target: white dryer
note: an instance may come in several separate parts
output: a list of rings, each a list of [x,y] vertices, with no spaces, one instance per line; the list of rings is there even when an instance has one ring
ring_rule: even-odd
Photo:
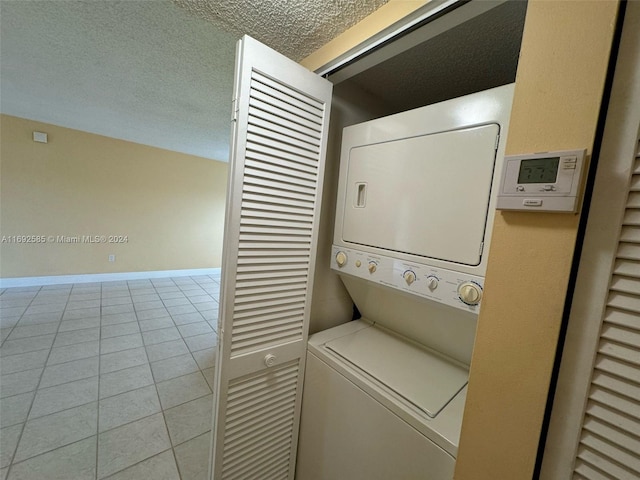
[[[344,129],[331,266],[339,275],[363,318],[316,334],[309,338],[298,452],[297,477],[301,480],[397,480],[408,479],[449,480],[453,478],[478,312],[480,308],[499,179],[514,86],[508,85],[348,127]]]

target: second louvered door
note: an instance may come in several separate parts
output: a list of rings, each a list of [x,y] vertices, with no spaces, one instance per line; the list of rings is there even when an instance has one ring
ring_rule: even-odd
[[[232,148],[227,202],[219,332],[220,341],[217,368],[211,479],[293,479],[314,266],[332,84],[249,37],[239,40],[237,49]]]
[[[640,158],[640,143],[638,143],[636,158],[631,170],[631,179],[609,286],[595,357],[575,463],[574,479],[640,479]]]
[[[640,2],[629,2],[624,9],[624,23],[616,60],[615,72],[606,110],[607,114],[582,248],[550,421],[539,476],[540,480],[640,480],[640,138],[640,27]]]

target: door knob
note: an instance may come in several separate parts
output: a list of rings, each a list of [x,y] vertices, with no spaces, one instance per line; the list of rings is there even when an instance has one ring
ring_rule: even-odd
[[[276,360],[276,356],[272,354],[267,354],[264,358],[264,363],[267,367],[271,367],[275,364]]]

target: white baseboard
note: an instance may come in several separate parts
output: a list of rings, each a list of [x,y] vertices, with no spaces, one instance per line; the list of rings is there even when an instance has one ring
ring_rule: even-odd
[[[0,278],[0,288],[22,287],[77,283],[86,283],[116,281],[145,279],[189,276],[212,275],[220,275],[221,268],[203,268],[201,269],[167,270],[163,271],[128,272],[116,273],[89,274],[46,276],[32,277]]]

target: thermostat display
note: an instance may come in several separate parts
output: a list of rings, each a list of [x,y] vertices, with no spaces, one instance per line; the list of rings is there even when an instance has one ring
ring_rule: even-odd
[[[552,158],[531,159],[521,160],[518,178],[518,184],[541,183],[556,183],[559,161],[559,157],[550,157]]]
[[[523,155],[507,156],[505,159],[497,205],[497,209],[510,210],[556,212],[569,212],[574,213],[578,210],[583,168],[586,150],[578,150],[551,152]]]

